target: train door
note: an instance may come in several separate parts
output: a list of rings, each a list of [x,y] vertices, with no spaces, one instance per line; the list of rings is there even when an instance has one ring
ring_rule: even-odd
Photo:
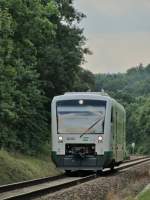
[[[117,161],[121,161],[122,159],[122,146],[123,148],[122,141],[122,129],[121,131],[122,127],[121,129],[122,125],[121,120],[122,120],[119,112],[115,106],[113,109],[113,116],[112,129],[113,145],[113,151],[114,159]]]
[[[116,109],[115,116],[115,129],[116,127],[115,134],[115,147],[116,157],[116,161],[119,161],[120,156],[119,152],[120,148],[119,135],[119,133],[118,124],[119,126],[118,121],[119,114]]]
[[[112,110],[111,125],[112,132],[111,130],[112,134],[112,138],[113,148],[113,157],[116,161],[117,159],[117,147],[116,149],[117,141],[117,120],[116,109],[114,105],[113,104]]]
[[[124,136],[123,138],[124,132],[124,124],[123,113],[119,108],[116,113],[116,149],[117,153],[116,151],[117,157],[117,161],[122,161],[124,156],[123,153],[123,144],[124,144],[123,140]]]

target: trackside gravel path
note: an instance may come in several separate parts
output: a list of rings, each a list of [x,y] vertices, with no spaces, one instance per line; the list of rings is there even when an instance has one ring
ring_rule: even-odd
[[[103,176],[91,181],[73,187],[68,189],[64,189],[63,191],[56,192],[50,195],[47,195],[40,198],[35,199],[38,200],[87,200],[114,200],[110,193],[116,193],[119,191],[123,190],[125,188],[130,188],[130,187],[133,183],[138,182],[140,183],[138,189],[136,188],[134,192],[136,196],[136,194],[140,193],[138,192],[143,189],[149,182],[150,184],[150,160],[149,162],[141,164],[138,165],[125,170],[122,170],[122,172],[118,172],[108,176],[104,177]]]

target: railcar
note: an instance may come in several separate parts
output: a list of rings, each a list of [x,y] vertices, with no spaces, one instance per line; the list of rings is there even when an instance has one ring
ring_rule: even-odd
[[[119,165],[123,161],[125,157],[126,148],[126,144],[125,140],[126,136],[125,130],[126,116],[124,107],[115,100],[103,92],[99,93],[95,92],[75,92],[73,93],[65,93],[64,95],[56,96],[53,98],[51,106],[52,132],[52,159],[58,168],[65,170],[67,173],[76,170],[90,170],[99,172],[101,170],[105,168],[109,168],[113,169],[115,165]]]

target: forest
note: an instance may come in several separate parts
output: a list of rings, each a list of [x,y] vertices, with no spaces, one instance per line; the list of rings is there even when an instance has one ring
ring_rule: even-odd
[[[84,91],[94,87],[94,79],[92,73],[79,67],[84,61],[84,55],[91,52],[84,46],[86,39],[83,34],[83,30],[78,25],[85,15],[75,10],[73,6],[73,2],[69,0],[1,0],[0,3],[0,148],[12,151],[18,151],[27,154],[50,153],[50,104],[53,96],[64,93],[66,91]]]
[[[134,141],[136,144],[136,151],[139,153],[150,153],[150,93],[150,65],[144,67],[142,64],[135,68],[131,68],[125,74],[95,74],[81,67],[85,60],[83,55],[91,53],[89,49],[85,48],[86,40],[83,31],[79,25],[80,21],[86,16],[82,13],[78,12],[74,7],[72,0],[1,0],[0,3],[0,149],[4,149],[10,151],[19,152],[30,155],[40,154],[48,154],[50,151],[51,124],[50,123],[50,106],[53,96],[69,91],[100,91],[102,88],[125,106],[127,113],[127,144],[130,152],[130,144]]]
[[[96,74],[95,79],[96,91],[100,91],[103,89],[122,104],[123,104],[126,110],[127,121],[126,125],[127,133],[127,146],[129,151],[131,152],[131,145],[134,141],[136,145],[136,153],[142,153],[146,154],[150,153],[150,97],[150,64],[144,67],[141,63],[139,66],[131,68],[125,73],[111,74]]]

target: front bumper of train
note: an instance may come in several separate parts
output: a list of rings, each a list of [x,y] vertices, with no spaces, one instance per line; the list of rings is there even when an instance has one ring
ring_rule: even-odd
[[[87,155],[84,157],[76,157],[72,155],[57,155],[56,152],[52,152],[52,159],[56,166],[58,168],[66,170],[99,170],[109,166],[111,164],[112,160],[112,152],[104,152],[104,155]]]

